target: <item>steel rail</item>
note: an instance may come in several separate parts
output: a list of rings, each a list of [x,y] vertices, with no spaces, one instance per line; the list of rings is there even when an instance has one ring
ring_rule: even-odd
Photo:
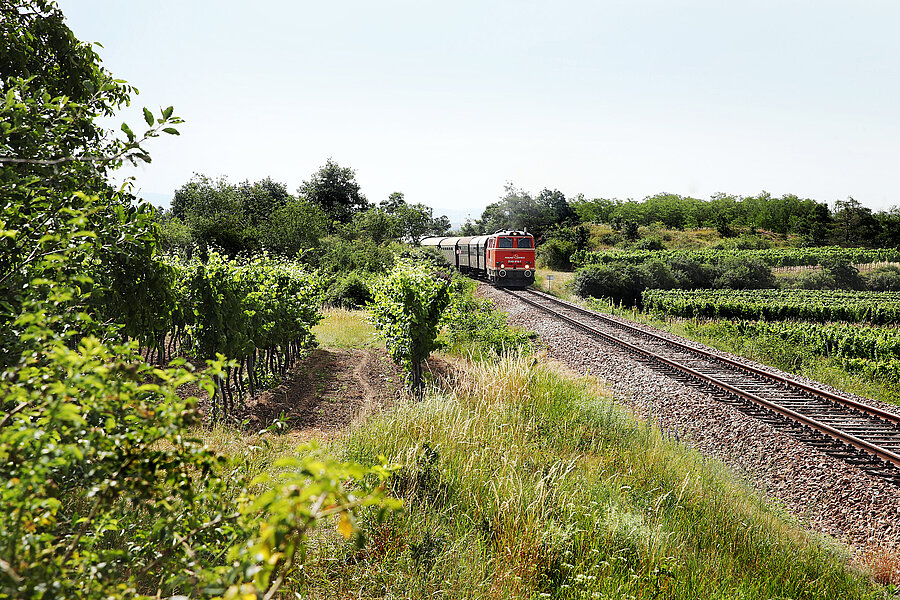
[[[708,383],[731,394],[744,398],[771,411],[803,424],[821,433],[879,458],[900,468],[900,455],[829,426],[816,420],[733,386],[717,378],[703,373],[653,352],[630,343],[563,314],[551,308],[510,290],[504,290],[509,294],[582,330],[642,356],[687,374],[694,378]],[[544,294],[540,294],[541,297],[608,322],[616,326],[631,330],[643,336],[655,337],[664,343],[704,355],[714,360],[719,360],[723,358],[659,336],[602,316]],[[789,385],[795,385],[797,382],[775,376],[760,370],[753,370],[764,376]],[[723,362],[744,368],[745,366],[725,358]]]
[[[721,356],[639,328],[632,325],[611,319],[606,316],[586,309],[577,305],[559,299],[544,293],[529,289],[528,292],[581,313],[604,321],[642,336],[656,339],[664,343],[734,367],[794,388],[798,388],[827,400],[853,408],[869,415],[900,426],[900,415],[847,398],[842,397],[822,389],[736,361],[727,357]]]

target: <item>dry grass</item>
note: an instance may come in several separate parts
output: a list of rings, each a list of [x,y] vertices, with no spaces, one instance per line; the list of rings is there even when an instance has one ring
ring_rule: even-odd
[[[857,560],[865,568],[870,571],[875,581],[883,585],[892,585],[900,588],[900,549],[879,547],[871,549],[859,556]]]

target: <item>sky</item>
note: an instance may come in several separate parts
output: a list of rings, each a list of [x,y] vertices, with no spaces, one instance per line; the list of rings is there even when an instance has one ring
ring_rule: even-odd
[[[106,68],[141,91],[118,120],[141,125],[140,108],[174,106],[182,135],[156,139],[148,146],[153,163],[128,171],[140,196],[163,205],[195,172],[236,182],[271,177],[293,191],[329,159],[353,170],[365,196],[376,204],[397,190],[459,223],[502,197],[507,183],[536,194],[543,188],[559,189],[569,197],[639,199],[662,192],[705,198],[719,192],[749,197],[764,190],[777,197],[788,193],[829,203],[851,196],[876,211],[900,204],[900,40],[900,3],[893,1],[784,0],[747,2],[660,0],[453,1],[440,3],[423,0],[234,1],[230,0],[58,0],[78,39],[103,44],[98,50]]]

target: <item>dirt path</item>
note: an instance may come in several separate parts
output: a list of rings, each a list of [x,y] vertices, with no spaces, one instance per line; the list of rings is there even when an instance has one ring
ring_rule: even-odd
[[[358,350],[353,351],[360,359],[356,367],[353,371],[353,376],[357,381],[363,393],[362,404],[358,412],[357,417],[363,419],[368,417],[372,414],[375,407],[376,397],[376,393],[368,379],[368,374],[372,360],[370,351]]]
[[[368,417],[395,402],[402,395],[403,373],[390,359],[385,350],[361,349],[320,348],[313,351],[293,369],[282,384],[265,392],[249,403],[241,417],[252,431],[263,429],[280,420],[301,437],[317,437],[346,427],[355,419]]]

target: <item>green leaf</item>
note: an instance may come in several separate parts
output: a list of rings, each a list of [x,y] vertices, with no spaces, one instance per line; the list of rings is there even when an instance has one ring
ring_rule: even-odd
[[[153,124],[153,115],[151,111],[145,107],[143,109],[144,118],[148,126],[152,126]]]
[[[172,106],[171,106],[162,111],[162,112],[164,119],[169,119],[171,116],[174,110]]]
[[[180,135],[180,133],[176,129],[171,127],[167,127],[162,130],[164,132],[168,134],[176,135]]]
[[[121,128],[122,131],[128,136],[129,140],[129,141],[133,141],[135,139],[135,135],[131,129],[126,123],[122,123]]]

